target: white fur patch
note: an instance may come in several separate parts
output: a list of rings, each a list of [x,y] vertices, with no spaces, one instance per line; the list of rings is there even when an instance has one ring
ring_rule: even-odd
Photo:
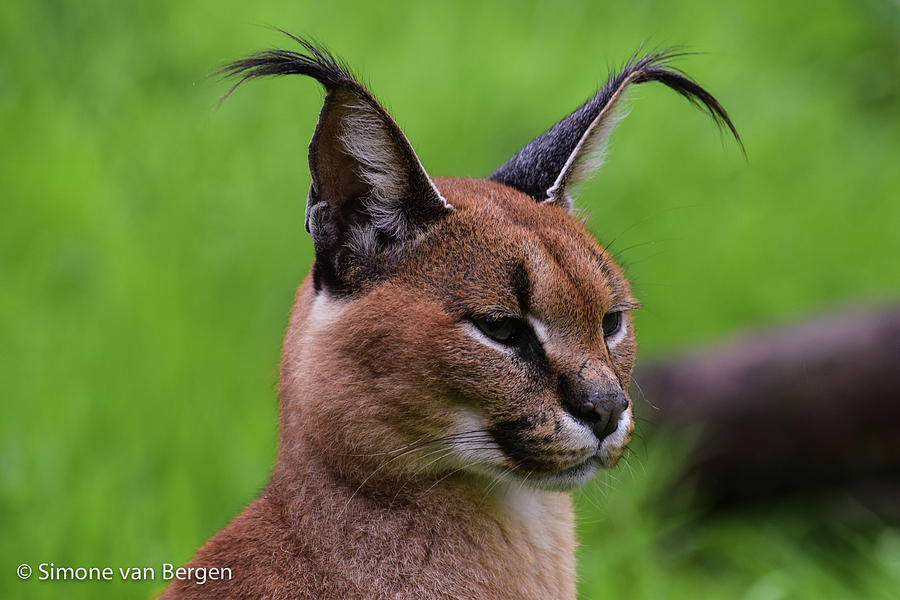
[[[545,551],[552,548],[556,535],[553,529],[556,525],[543,502],[541,496],[542,492],[515,483],[511,483],[505,486],[506,494],[505,501],[510,514],[527,534],[531,544]]]
[[[466,408],[460,408],[455,415],[453,430],[450,435],[452,436],[448,445],[452,448],[459,459],[467,463],[485,463],[493,465],[499,465],[504,461],[505,457],[501,449],[488,432],[486,423],[483,417],[473,410]]]
[[[548,329],[545,323],[533,315],[527,315],[527,319],[539,341],[542,345],[546,345],[549,338],[548,335]]]
[[[631,405],[619,416],[616,430],[602,440],[598,454],[604,462],[610,457],[616,455],[622,450],[625,445],[629,429],[632,427],[633,419]]]
[[[592,455],[597,448],[597,439],[589,427],[585,424],[566,412],[561,415],[560,423],[562,424],[562,437],[566,442],[566,449],[574,453],[581,452]]]
[[[510,356],[515,353],[514,349],[508,346],[506,346],[495,341],[482,332],[477,326],[472,323],[466,321],[461,324],[466,334],[483,344],[503,354]]]
[[[329,296],[324,290],[318,292],[314,299],[307,318],[306,325],[306,330],[311,333],[325,329],[339,317],[346,304]]]

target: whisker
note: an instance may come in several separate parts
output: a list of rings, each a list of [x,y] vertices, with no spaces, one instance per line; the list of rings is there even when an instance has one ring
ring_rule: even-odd
[[[632,381],[637,388],[641,396],[642,400],[646,403],[652,408],[658,411],[661,409],[652,403],[647,397],[638,381],[637,381],[636,377],[632,377]]]
[[[490,436],[482,430],[473,430],[435,438],[428,439],[424,438],[390,451],[373,453],[343,453],[338,455],[344,456],[361,457],[383,456],[396,453],[408,448],[418,445],[422,446],[445,441],[452,441],[458,439],[468,439],[467,436],[478,435]]]
[[[483,503],[487,498],[489,494],[494,487],[501,482],[504,477],[509,473],[513,472],[513,471],[518,464],[517,462],[515,466],[509,467],[504,468],[499,474],[494,477],[490,485],[488,486],[483,495],[480,503]]]
[[[495,443],[491,437],[490,439],[468,441],[463,445],[461,449],[466,450],[471,450],[494,449]],[[483,461],[469,459],[462,457],[457,457],[464,461],[463,465],[451,471],[443,476],[431,486],[426,491],[422,493],[423,496],[436,485],[451,475],[461,470],[470,466],[476,465]],[[412,476],[416,476],[435,461],[431,461],[425,465],[421,466],[415,470]],[[398,496],[401,491],[406,487],[407,483],[405,482],[392,499],[392,503]],[[455,449],[451,449],[444,455],[440,459],[453,454]],[[434,453],[430,453],[428,456]]]
[[[519,484],[519,488],[518,488],[520,491],[524,489],[525,484],[530,476],[533,475],[531,471],[526,472],[526,473],[524,478],[522,478]]]
[[[460,440],[464,442],[489,442],[493,443],[493,439],[485,432],[480,429],[431,439],[418,444],[414,443],[388,453],[400,452],[382,463],[369,474],[356,488],[339,514],[340,517],[345,512],[356,495],[372,477],[389,464],[400,458],[407,456],[429,444],[449,440]],[[416,472],[453,453],[453,449],[440,448],[426,454],[423,458],[442,452],[446,453],[420,468]],[[469,449],[480,449],[470,445]],[[401,487],[397,494],[404,488]]]
[[[470,462],[459,467],[447,473],[437,480],[422,493],[421,496],[425,496],[429,492],[436,486],[443,481],[454,474],[476,463]]]
[[[383,462],[368,475],[359,485],[354,491],[341,511],[338,516],[342,516],[356,495],[369,480],[378,472],[389,464],[398,459],[408,455],[413,452],[414,452],[420,448],[415,447],[398,454]]]
[[[702,207],[706,205],[702,203],[696,203],[694,204],[687,204],[674,206],[660,209],[637,220],[614,236],[611,241],[603,245],[604,252],[608,254],[612,249],[616,242],[629,232],[639,226],[659,218],[663,215],[677,210],[694,209]]]

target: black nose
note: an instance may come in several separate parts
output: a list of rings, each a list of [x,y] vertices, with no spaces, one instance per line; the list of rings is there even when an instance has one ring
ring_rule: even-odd
[[[597,438],[601,441],[617,429],[619,418],[628,406],[628,400],[624,393],[621,389],[609,390],[596,389],[576,399],[567,400],[565,404],[568,411],[574,416],[588,423]]]

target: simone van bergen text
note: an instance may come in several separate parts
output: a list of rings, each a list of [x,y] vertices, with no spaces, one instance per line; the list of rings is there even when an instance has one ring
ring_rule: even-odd
[[[151,581],[159,579],[164,581],[168,581],[173,579],[191,581],[200,586],[208,581],[231,580],[233,576],[231,568],[225,567],[182,567],[176,568],[172,563],[163,563],[159,569],[152,567],[66,567],[57,566],[52,563],[39,563],[38,568],[38,581],[111,581],[115,579],[126,581]]]

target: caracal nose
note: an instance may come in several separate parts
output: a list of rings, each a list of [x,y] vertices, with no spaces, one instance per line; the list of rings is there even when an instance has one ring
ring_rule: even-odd
[[[596,389],[574,402],[568,402],[566,407],[569,411],[574,416],[588,423],[596,437],[601,441],[616,430],[620,416],[628,407],[628,398],[621,389]]]

